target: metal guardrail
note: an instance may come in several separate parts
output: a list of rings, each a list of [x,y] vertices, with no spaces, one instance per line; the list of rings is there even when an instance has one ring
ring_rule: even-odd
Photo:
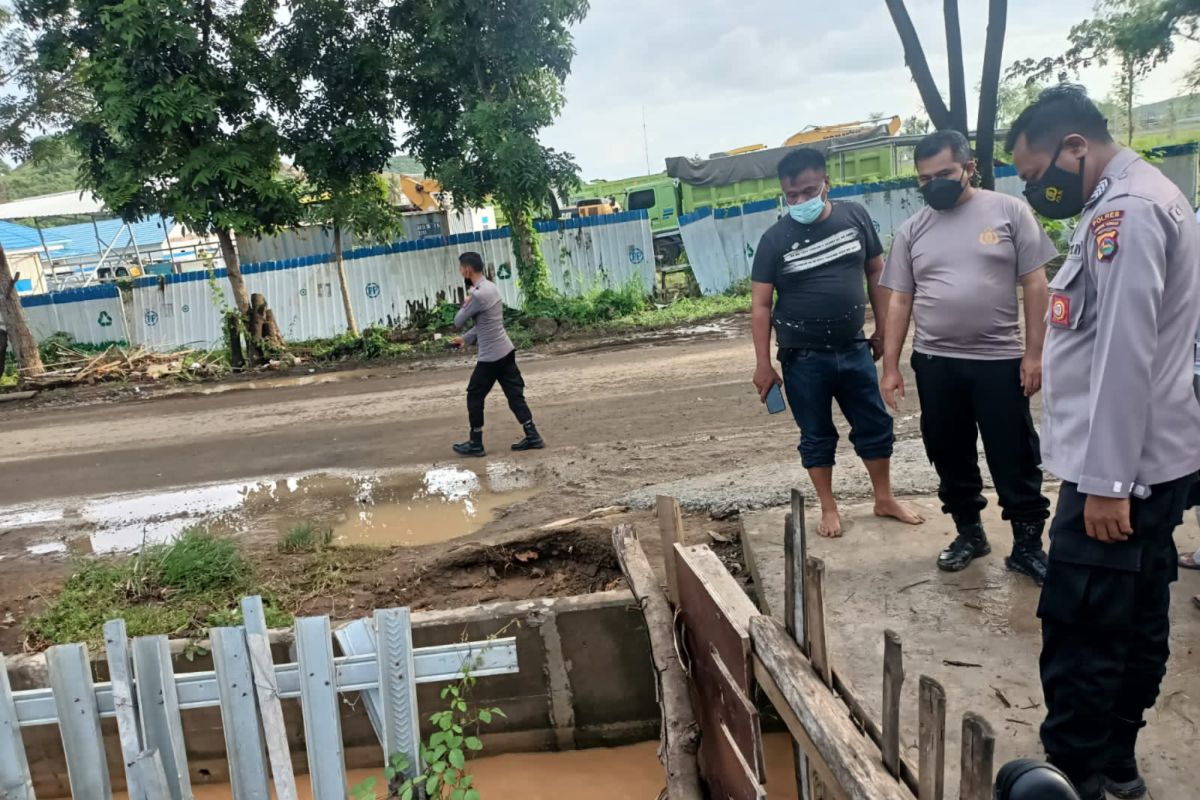
[[[414,652],[416,684],[449,682],[460,675],[464,664],[475,662],[478,666],[470,670],[475,678],[517,673],[516,637],[507,637],[490,641],[418,648]],[[375,652],[357,655],[336,657],[334,663],[337,692],[342,693],[376,691],[380,687],[378,658]],[[215,670],[176,674],[175,681],[181,710],[220,706]],[[23,727],[57,724],[57,715],[52,688],[12,691],[18,724]],[[300,666],[297,662],[274,666],[280,699],[298,699],[301,695]],[[116,717],[111,682],[93,684],[100,718]],[[137,691],[137,680],[132,683]]]
[[[413,766],[420,765],[416,684],[454,681],[465,672],[478,677],[518,672],[515,637],[414,649],[408,608],[376,610],[373,620],[356,620],[336,635],[346,655],[335,658],[328,617],[297,618],[295,626],[297,662],[273,665],[261,597],[242,600],[244,626],[214,628],[209,632],[214,670],[175,675],[169,643],[165,635],[128,639],[123,619],[110,621],[103,628],[111,682],[93,683],[89,649],[83,644],[57,645],[46,652],[50,688],[11,692],[5,661],[0,655],[0,799],[34,800],[33,782],[21,735],[22,728],[58,724],[72,796],[77,800],[111,800],[112,791],[101,719],[116,717],[129,796],[133,800],[191,800],[192,794],[181,711],[194,708],[220,707],[232,793],[239,800],[269,800],[271,782],[276,800],[297,800],[296,783],[280,700],[299,698],[303,717],[305,747],[314,800],[345,800],[346,776],[338,694],[362,691],[385,756],[403,751]]]

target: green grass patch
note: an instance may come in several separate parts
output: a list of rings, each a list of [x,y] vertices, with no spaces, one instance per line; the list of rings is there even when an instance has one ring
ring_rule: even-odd
[[[209,627],[240,623],[239,601],[246,595],[258,593],[253,568],[233,540],[210,535],[200,528],[189,529],[171,544],[151,546],[133,557],[82,559],[75,564],[73,572],[49,606],[24,626],[33,647],[81,641],[95,648],[102,645],[102,627],[109,619],[124,618],[130,636],[163,634],[187,637],[201,637]],[[291,617],[265,595],[264,600],[269,626],[289,625]]]
[[[309,522],[302,522],[294,527],[280,538],[277,546],[279,551],[286,554],[303,553],[314,553],[329,548],[333,540],[333,529],[316,526]]]

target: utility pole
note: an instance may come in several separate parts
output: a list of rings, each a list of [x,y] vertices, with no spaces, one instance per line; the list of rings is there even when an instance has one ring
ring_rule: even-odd
[[[648,146],[648,135],[646,119],[645,105],[643,104],[642,112],[643,120],[643,127],[644,149],[646,164],[646,171],[647,175],[652,173],[650,162]]]

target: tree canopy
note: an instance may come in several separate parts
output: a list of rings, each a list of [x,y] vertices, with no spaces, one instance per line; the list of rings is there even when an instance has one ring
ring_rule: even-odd
[[[585,17],[588,0],[499,0],[487,4],[464,0],[398,0],[393,17],[399,33],[397,48],[396,91],[408,128],[403,145],[460,205],[480,205],[494,198],[513,226],[519,276],[525,294],[533,299],[549,293],[549,281],[533,230],[532,214],[544,204],[552,187],[565,196],[577,183],[578,168],[570,155],[540,144],[538,133],[553,122],[564,104],[562,88],[575,52],[569,27]]]

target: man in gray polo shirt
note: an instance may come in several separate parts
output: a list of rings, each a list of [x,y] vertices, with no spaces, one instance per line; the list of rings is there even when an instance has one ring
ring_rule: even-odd
[[[894,410],[905,389],[898,363],[911,316],[915,313],[916,331],[912,360],[922,412],[921,429],[926,451],[939,476],[943,511],[952,516],[959,535],[939,556],[938,567],[955,572],[991,550],[979,514],[986,505],[977,454],[977,436],[981,436],[1004,518],[1012,523],[1014,544],[1005,565],[1042,585],[1047,571],[1042,535],[1050,504],[1042,492],[1038,435],[1030,415],[1029,397],[1039,390],[1048,293],[1044,265],[1058,253],[1023,200],[970,186],[975,167],[967,139],[958,131],[941,131],[923,138],[914,151],[921,193],[928,204],[897,232],[880,284],[893,290],[888,311],[881,392]],[[1018,322],[1018,286],[1023,287],[1026,316],[1026,342],[1022,348]]]
[[[511,409],[524,430],[524,438],[512,446],[512,450],[519,451],[544,448],[545,444],[534,423],[532,415],[524,396],[525,383],[516,361],[516,350],[504,327],[503,304],[498,287],[484,276],[484,261],[477,252],[465,252],[460,257],[460,273],[471,286],[469,296],[455,316],[454,326],[461,330],[473,318],[476,324],[463,335],[452,341],[456,347],[473,344],[478,345],[478,360],[467,389],[467,405],[471,429],[469,441],[453,445],[454,452],[462,456],[482,457],[487,455],[483,443],[484,409],[487,396],[498,381]]]

